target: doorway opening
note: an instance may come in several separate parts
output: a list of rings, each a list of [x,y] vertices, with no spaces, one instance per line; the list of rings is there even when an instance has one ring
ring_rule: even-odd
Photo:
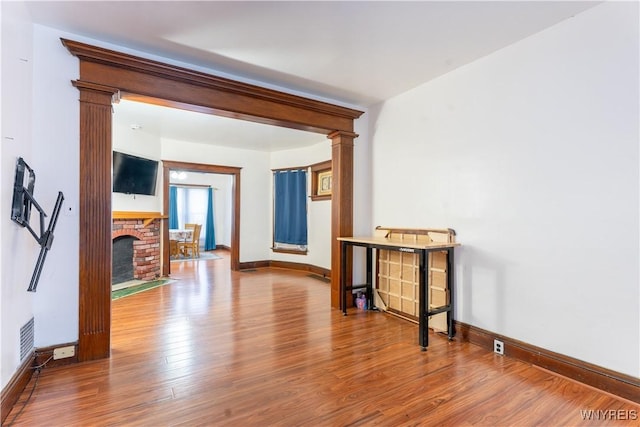
[[[240,172],[241,168],[226,166],[201,164],[163,160],[163,208],[164,212],[169,212],[170,176],[172,171],[194,172],[223,175],[228,175],[231,179],[231,203],[230,234],[230,264],[232,270],[239,270],[240,262],[239,258],[240,238]],[[170,275],[170,258],[169,221],[163,221],[162,243],[163,251],[163,275]]]

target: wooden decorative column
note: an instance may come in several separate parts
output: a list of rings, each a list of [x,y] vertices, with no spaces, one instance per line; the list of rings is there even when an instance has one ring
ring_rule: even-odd
[[[331,236],[332,240],[331,253],[331,306],[338,309],[341,303],[340,282],[341,261],[340,252],[340,243],[337,237],[353,236],[353,184],[354,140],[358,135],[352,132],[336,131],[327,136],[332,141],[332,219]],[[347,280],[349,281],[352,273],[351,262],[352,257],[348,253],[347,258]]]
[[[112,242],[111,229],[111,212],[112,112],[112,99],[120,93],[116,88],[80,81],[73,81],[74,86],[80,90],[80,174],[79,191],[82,196],[79,200],[79,328],[78,361],[85,361],[109,357],[110,351],[111,275]]]

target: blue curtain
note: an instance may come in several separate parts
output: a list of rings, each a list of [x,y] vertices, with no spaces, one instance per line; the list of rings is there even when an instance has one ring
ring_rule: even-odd
[[[208,203],[206,217],[206,225],[205,230],[206,230],[204,246],[205,251],[213,250],[216,249],[215,233],[214,226],[214,217],[213,194],[213,189],[210,187],[208,190]]]
[[[170,186],[169,203],[169,229],[178,229],[179,227],[178,217],[177,198],[177,187],[174,186]]]
[[[299,245],[307,245],[306,182],[306,170],[289,170],[275,172],[274,181],[275,203],[274,212],[275,219],[274,224],[274,242],[283,243]]]

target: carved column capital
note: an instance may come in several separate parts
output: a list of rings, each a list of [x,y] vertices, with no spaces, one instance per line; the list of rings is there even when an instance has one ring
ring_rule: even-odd
[[[359,136],[358,134],[351,132],[341,131],[337,130],[327,135],[327,138],[332,140],[332,145],[341,144],[348,144],[353,145],[353,140]]]
[[[71,81],[72,85],[78,89],[81,93],[80,102],[90,102],[110,106],[114,103],[119,103],[120,99],[120,90],[117,88],[80,80]]]

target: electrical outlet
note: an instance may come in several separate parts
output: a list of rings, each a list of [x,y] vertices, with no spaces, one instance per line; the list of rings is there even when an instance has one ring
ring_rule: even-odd
[[[504,355],[504,344],[502,341],[495,339],[494,340],[494,353],[501,355]]]
[[[67,347],[62,347],[54,349],[53,355],[53,359],[55,360],[72,357],[75,356],[75,346],[65,346]]]

